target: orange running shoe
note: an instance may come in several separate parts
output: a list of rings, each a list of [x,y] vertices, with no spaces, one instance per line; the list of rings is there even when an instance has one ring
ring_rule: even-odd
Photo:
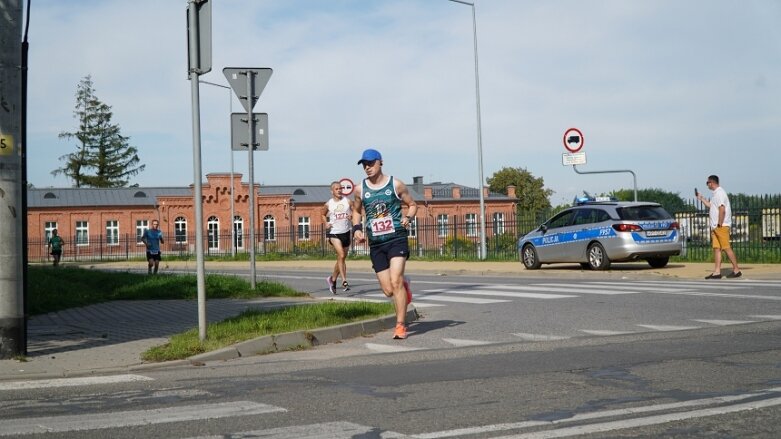
[[[406,292],[407,302],[408,306],[412,301],[412,297],[411,288],[410,283],[411,285],[411,281],[408,276],[404,276],[403,281],[403,286]]]
[[[397,323],[394,332],[393,339],[406,339],[407,337],[407,328],[405,324],[401,323]]]

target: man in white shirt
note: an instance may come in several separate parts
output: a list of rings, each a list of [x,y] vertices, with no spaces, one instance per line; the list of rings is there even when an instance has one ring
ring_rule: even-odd
[[[719,186],[719,177],[715,175],[710,175],[707,180],[706,184],[713,192],[710,200],[706,199],[702,194],[698,193],[697,198],[704,203],[705,206],[709,208],[709,217],[711,230],[711,234],[715,265],[713,273],[707,276],[706,279],[720,279],[721,277],[722,250],[726,253],[732,265],[732,272],[726,275],[727,278],[736,278],[741,277],[742,273],[738,265],[737,259],[730,245],[730,229],[732,225],[732,214],[729,199],[725,190]]]

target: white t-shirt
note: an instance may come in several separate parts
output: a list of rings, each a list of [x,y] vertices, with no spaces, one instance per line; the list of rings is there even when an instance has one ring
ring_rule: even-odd
[[[718,226],[719,216],[719,209],[723,204],[725,208],[725,215],[721,226],[731,227],[731,216],[732,216],[730,203],[726,192],[722,187],[718,187],[713,192],[713,194],[710,200],[709,219],[711,228],[714,229]]]
[[[352,226],[350,219],[351,219],[351,212],[349,200],[345,198],[338,200],[332,198],[327,201],[328,211],[328,220],[331,225],[331,227],[328,233],[333,234],[342,234],[350,231]]]

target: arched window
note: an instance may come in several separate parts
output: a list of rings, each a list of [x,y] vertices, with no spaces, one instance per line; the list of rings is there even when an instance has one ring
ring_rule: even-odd
[[[187,222],[185,218],[180,216],[176,218],[174,222],[175,230],[174,229],[175,237],[175,244],[183,244],[187,243]]]
[[[271,215],[266,215],[263,220],[264,228],[264,240],[269,241],[275,241],[275,218]]]
[[[207,221],[207,238],[208,246],[209,250],[215,250],[219,249],[219,219],[215,216],[210,216]]]
[[[297,188],[299,189],[294,190],[293,195],[306,195],[306,193],[303,189]]]
[[[234,234],[234,242],[235,248],[239,249],[243,249],[243,233],[244,235],[243,219],[239,216],[234,216],[233,222]]]
[[[134,195],[135,198],[145,198],[148,196],[142,191],[137,191]]]
[[[55,194],[51,192],[47,192],[44,196],[45,199],[53,199],[57,198]]]

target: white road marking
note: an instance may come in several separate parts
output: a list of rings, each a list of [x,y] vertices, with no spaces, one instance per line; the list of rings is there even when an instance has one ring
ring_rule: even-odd
[[[203,436],[194,437],[188,439],[223,439],[227,437],[257,438],[272,439],[287,439],[291,438],[302,439],[338,439],[356,437],[380,437],[384,439],[402,438],[407,437],[398,433],[383,430],[380,436],[375,436],[377,429],[348,422],[331,422],[329,423],[324,423],[276,428],[272,429],[241,432],[223,435]]]
[[[474,346],[492,344],[492,342],[479,340],[457,339],[447,338],[443,338],[442,340],[455,346]]]
[[[372,343],[366,343],[365,346],[368,349],[377,352],[382,352],[386,353],[395,352],[404,352],[409,351],[420,350],[421,348],[410,347],[401,345],[388,345]]]
[[[635,332],[629,331],[624,331],[602,330],[595,330],[581,329],[580,332],[582,332],[593,335],[605,336],[618,335],[632,334]]]
[[[687,288],[707,289],[730,290],[738,290],[747,288],[749,285],[743,286],[730,284],[725,286],[725,282],[707,281],[703,279],[702,281],[643,281],[627,282],[631,284],[637,284],[648,285],[648,284],[669,286],[673,287],[677,286],[679,287],[683,286]]]
[[[515,430],[546,425],[550,426],[587,420],[621,416],[629,416],[644,413],[672,410],[678,410],[709,405],[726,404],[760,396],[764,396],[781,391],[781,387],[762,390],[758,392],[736,395],[715,397],[689,401],[625,408],[578,414],[571,417],[552,421],[524,421],[513,423],[507,423],[457,429],[415,435],[409,436],[418,439],[434,439],[481,434],[500,431]],[[540,431],[539,434],[547,431]],[[731,406],[719,407],[726,408]]]
[[[504,289],[528,291],[533,291],[554,292],[576,294],[587,294],[610,295],[641,294],[641,291],[628,291],[624,290],[620,291],[606,290],[597,290],[581,289],[577,288],[582,284],[573,284],[568,287],[560,287],[544,286],[544,284],[540,284],[538,285],[503,285],[497,286],[493,285],[489,286],[485,286],[485,288],[493,288],[495,287]]]
[[[148,410],[113,412],[103,412],[78,415],[69,415],[46,417],[33,417],[13,419],[5,419],[0,425],[0,436],[13,436],[27,434],[79,431],[113,428],[117,428],[209,419],[265,414],[277,412],[287,412],[284,408],[247,401],[237,401],[222,403],[182,406]]]
[[[542,334],[520,333],[513,333],[513,335],[527,341],[545,341],[566,340],[572,337],[566,336],[548,335]]]
[[[480,291],[472,290],[446,290],[447,293],[454,294],[468,295],[487,296],[512,297],[517,298],[523,298],[544,299],[542,300],[553,299],[572,298],[579,297],[576,295],[548,294],[540,293],[527,293],[492,290],[484,290]]]
[[[570,289],[584,288],[588,288],[592,289],[596,288],[624,290],[631,289],[633,293],[652,291],[668,291],[672,292],[677,291],[681,291],[681,288],[658,287],[654,286],[644,286],[630,283],[618,282],[589,282],[587,283],[566,284],[564,283],[552,283],[536,284],[539,285],[558,287],[570,287]],[[690,290],[693,288],[687,288],[684,290]]]
[[[781,315],[751,315],[748,317],[755,318],[765,320],[781,320]]]
[[[92,385],[113,384],[130,382],[151,381],[154,379],[145,376],[128,374],[123,375],[103,376],[81,377],[52,379],[21,381],[0,382],[0,391],[9,390],[67,387]]]
[[[413,303],[418,303],[418,300],[422,301],[426,300],[448,302],[466,303],[477,304],[489,304],[498,303],[509,302],[509,300],[481,299],[477,298],[459,297],[454,297],[434,295],[427,295],[419,294],[414,296]],[[369,296],[374,296],[377,294],[373,294]]]
[[[719,326],[738,325],[740,324],[755,323],[755,321],[751,321],[729,320],[719,320],[697,319],[693,319],[693,321],[705,323],[714,325]]]
[[[663,325],[654,325],[638,324],[638,326],[658,331],[674,331],[687,330],[698,329],[701,327],[693,326],[685,326]]]
[[[781,398],[773,398],[763,400],[722,407],[708,408],[679,413],[664,414],[632,419],[561,428],[554,430],[541,431],[500,437],[495,439],[545,439],[584,435],[660,424],[690,419],[721,415],[781,405]]]

